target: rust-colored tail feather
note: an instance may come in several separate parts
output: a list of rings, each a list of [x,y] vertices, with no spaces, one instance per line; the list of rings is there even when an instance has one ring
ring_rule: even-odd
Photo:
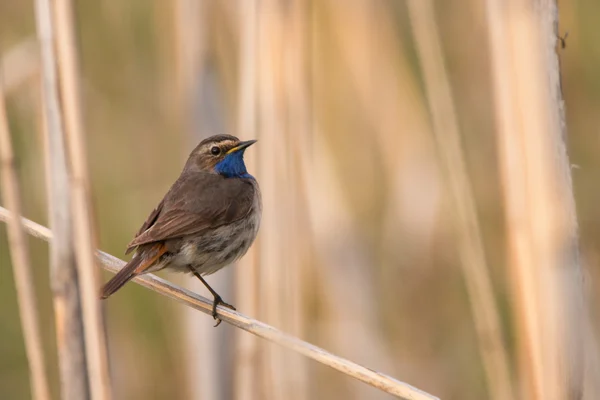
[[[113,277],[103,286],[101,293],[101,299],[105,299],[107,298],[136,276],[142,273],[151,267],[166,251],[166,247],[163,245],[158,245],[145,252],[137,255],[130,261]]]

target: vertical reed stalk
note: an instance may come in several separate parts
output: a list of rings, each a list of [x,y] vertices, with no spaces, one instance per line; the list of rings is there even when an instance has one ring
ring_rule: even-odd
[[[202,68],[203,54],[206,48],[206,37],[207,33],[206,18],[200,18],[208,12],[206,1],[198,0],[178,0],[173,3],[173,16],[176,82],[178,99],[181,103],[181,112],[185,121],[185,127],[189,128],[193,117],[193,100],[198,88],[198,81]]]
[[[99,289],[98,277],[99,273],[94,256],[96,241],[91,202],[91,192],[82,119],[82,102],[79,85],[79,70],[74,29],[72,2],[68,0],[55,0],[52,4],[56,27],[55,46],[58,58],[60,84],[65,126],[65,133],[69,162],[71,169],[71,191],[73,223],[75,238],[74,244],[81,290],[80,294],[82,305],[87,360],[92,398],[96,400],[106,400],[112,398],[104,324],[98,293]]]
[[[286,172],[280,186],[280,198],[283,202],[282,209],[286,223],[280,231],[285,235],[282,260],[278,268],[284,263],[282,288],[286,297],[285,329],[293,334],[301,337],[306,334],[307,301],[304,297],[309,272],[307,266],[310,261],[310,238],[311,231],[307,222],[306,196],[302,196],[304,185],[301,167],[302,159],[310,157],[311,134],[310,129],[309,80],[307,56],[308,46],[306,33],[309,27],[309,23],[307,2],[303,0],[294,0],[287,3],[286,11],[283,15],[283,28],[284,45],[282,49],[281,90],[285,128],[281,135],[284,139],[282,151],[285,156],[279,163],[284,165]],[[308,366],[305,359],[297,355],[285,358],[291,372],[286,378],[287,384],[286,390],[291,395],[289,400],[305,400],[309,398],[309,385]]]
[[[261,315],[271,323],[297,335],[303,334],[303,306],[302,302],[303,276],[301,269],[302,252],[299,246],[301,242],[294,239],[302,234],[299,214],[294,211],[298,205],[295,194],[300,184],[293,170],[294,144],[295,138],[306,135],[307,122],[303,113],[307,106],[306,87],[294,93],[297,84],[307,85],[301,28],[303,23],[302,2],[286,2],[278,0],[258,2],[258,23],[257,52],[259,61],[257,86],[258,118],[261,141],[259,152],[259,180],[261,185],[264,208],[259,246],[261,290],[260,297]],[[306,398],[307,375],[304,361],[284,355],[280,350],[269,346],[265,348],[261,374],[264,392],[260,395],[276,399],[286,396],[292,399]]]
[[[487,378],[491,398],[498,400],[508,400],[513,398],[513,393],[510,376],[509,359],[502,336],[500,318],[485,256],[473,192],[467,173],[450,85],[446,71],[435,16],[432,0],[409,0],[408,7],[418,54],[424,75],[425,86],[434,128],[433,130],[442,166],[447,175],[452,196],[456,217],[461,263],[469,294],[475,326],[479,341],[479,348]]]
[[[237,136],[241,138],[261,139],[257,128],[257,90],[256,86],[257,70],[257,59],[256,55],[257,41],[257,0],[240,0],[237,4],[239,8],[238,18],[240,42],[239,83],[240,81],[238,113]],[[258,344],[256,337],[237,331],[235,335],[236,347],[234,396],[235,400],[254,400],[259,399],[258,387],[259,371],[256,367],[259,363]],[[240,309],[249,315],[258,316],[259,270],[258,250],[260,245],[259,238],[244,257],[240,260],[235,271],[236,293],[236,301]],[[261,153],[262,139],[254,152],[249,152],[247,159],[248,169],[252,171],[256,170],[257,162],[256,152]]]
[[[6,112],[4,97],[2,89],[2,71],[0,68],[0,165],[3,199],[7,208],[11,211],[11,217],[8,223],[8,235],[14,276],[26,352],[29,365],[32,398],[36,400],[50,400],[50,395],[45,366],[45,360],[41,335],[38,322],[39,318],[36,302],[36,293],[29,255],[27,239],[21,221],[22,212],[20,191]]]
[[[412,170],[427,171],[429,155],[419,146],[419,137],[427,128],[421,104],[414,99],[417,92],[407,64],[400,57],[399,42],[390,26],[390,13],[382,6],[373,7],[369,2],[355,0],[350,8],[335,1],[314,3],[329,24],[319,22],[314,40],[318,50],[314,58],[321,61],[334,48],[344,69],[330,71],[324,62],[316,62],[314,92],[316,118],[312,166],[307,174],[311,178],[305,190],[309,194],[316,256],[321,266],[316,273],[326,291],[323,297],[324,314],[330,317],[326,322],[325,333],[333,348],[360,362],[390,371],[399,365],[395,360],[379,324],[380,312],[385,312],[386,305],[379,303],[376,261],[364,239],[366,234],[357,219],[357,211],[349,198],[353,195],[389,207],[381,224],[390,231],[385,245],[398,247],[398,226],[413,221],[398,218],[407,188],[400,186]],[[410,192],[418,194],[420,208],[434,214],[436,202],[425,201],[435,183],[427,182],[422,185],[428,189],[411,188]],[[348,397],[376,399],[384,396],[348,381]],[[350,86],[351,99],[337,99],[326,91],[339,87],[336,78]],[[432,234],[432,224],[420,213],[413,220],[414,229]],[[392,199],[383,202],[374,190],[377,180],[389,186]],[[347,149],[361,155],[362,164],[346,161],[352,158]],[[342,119],[358,120],[366,129],[355,128]],[[343,185],[345,175],[351,175],[353,187]],[[415,214],[415,206],[411,205],[406,213]],[[323,47],[330,35],[330,47]],[[403,138],[403,131],[410,132],[410,137]],[[417,159],[418,165],[405,165]],[[336,113],[343,113],[340,122]],[[356,168],[356,172],[349,173],[349,168]]]
[[[77,276],[81,288],[80,295],[82,303],[87,369],[89,373],[90,392],[93,399],[110,399],[110,387],[103,327],[96,281],[96,271],[93,253],[95,248],[89,203],[89,185],[85,163],[85,155],[81,131],[80,100],[77,83],[77,65],[74,44],[72,15],[69,2],[61,1],[51,3],[47,0],[38,0],[36,4],[36,13],[41,44],[44,69],[44,100],[45,116],[49,138],[50,163],[52,167],[52,179],[50,184],[53,201],[53,207],[57,207],[55,222],[60,220],[61,228],[66,233],[59,242],[59,246],[64,246],[64,257],[68,258],[71,266],[73,253],[76,253],[78,272],[69,271],[69,279]],[[67,143],[70,157],[71,175],[69,182],[65,152],[65,136],[69,139]],[[56,68],[60,60],[60,76],[61,92],[64,110],[61,109],[57,87],[59,80]],[[58,319],[64,311],[63,306],[69,307],[69,312],[74,312],[73,304],[59,305],[56,311]],[[76,236],[71,236],[71,220]],[[62,110],[66,124],[66,131],[63,127]],[[87,394],[81,394],[79,398],[87,398]],[[59,325],[59,337],[63,334]],[[59,61],[55,53],[55,49],[58,53]],[[56,26],[52,18],[56,18]]]
[[[177,91],[180,117],[185,139],[184,143],[196,146],[199,141],[212,134],[225,133],[221,123],[225,120],[223,105],[219,103],[222,93],[218,78],[210,69],[206,68],[209,48],[211,47],[209,24],[216,8],[207,1],[187,0],[179,0],[174,3],[174,21],[175,35]],[[214,399],[227,398],[233,389],[226,378],[230,373],[228,369],[230,345],[229,328],[224,325],[214,330],[212,320],[199,318],[189,309],[184,312],[184,326],[186,337],[186,347],[189,351],[187,359],[187,378],[190,389],[190,397],[194,399]],[[234,270],[228,268],[210,277],[210,282],[227,301],[237,304],[227,290]],[[192,277],[186,277],[187,286],[196,292],[208,293],[200,281]],[[207,110],[219,110],[211,113]],[[186,157],[189,150],[186,145]]]
[[[571,172],[564,141],[566,133],[558,61],[555,53],[557,10],[554,0],[535,1],[513,0],[508,2],[486,0],[496,112],[498,147],[506,210],[509,257],[514,287],[520,364],[525,393],[522,398],[537,399],[577,399],[582,395],[584,302],[582,297],[581,268],[579,258],[577,224],[571,180]]]
[[[258,3],[257,16],[257,52],[259,61],[257,83],[258,125],[261,135],[261,140],[259,152],[258,175],[262,193],[263,207],[259,247],[260,267],[260,283],[261,291],[259,296],[260,318],[275,326],[282,327],[284,323],[285,295],[283,288],[284,271],[281,267],[283,242],[283,236],[281,232],[284,216],[281,210],[283,201],[278,195],[278,188],[284,168],[280,152],[283,148],[282,138],[284,130],[280,92],[281,67],[282,35],[282,4],[277,0],[267,0]],[[281,350],[261,343],[261,390],[260,397],[266,400],[278,399],[285,396],[286,365]]]
[[[64,145],[63,124],[60,108],[57,83],[56,60],[54,50],[54,36],[50,5],[49,0],[35,0],[37,32],[41,50],[42,74],[42,109],[46,156],[47,185],[49,194],[50,224],[55,238],[51,247],[51,283],[53,294],[57,341],[61,381],[61,398],[67,400],[84,400],[90,398],[86,361],[85,347],[78,281],[73,249],[71,245],[73,239],[70,210],[70,191]]]
[[[2,79],[0,79],[0,89],[7,96],[33,77],[39,74],[40,67],[39,52],[38,44],[35,37],[30,37],[13,46],[0,57],[0,69],[2,72]]]

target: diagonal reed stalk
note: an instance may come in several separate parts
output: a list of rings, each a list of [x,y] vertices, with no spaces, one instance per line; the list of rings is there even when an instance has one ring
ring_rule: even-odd
[[[219,316],[223,321],[283,347],[305,356],[376,388],[400,398],[408,400],[431,400],[438,398],[384,374],[375,371],[330,353],[325,350],[280,331],[271,326],[232,310],[219,306],[217,309]],[[133,281],[160,294],[200,311],[208,315],[212,314],[212,301],[178,286],[172,284],[152,274],[137,276]],[[27,219],[23,218],[23,225],[29,234],[46,241],[52,241],[52,232],[47,228]],[[97,250],[96,254],[98,259],[104,268],[112,272],[117,272],[124,266],[125,262],[111,255]],[[0,206],[0,220],[7,221],[11,218],[11,213],[6,209]]]
[[[496,400],[510,400],[514,396],[511,382],[508,356],[502,335],[500,317],[486,260],[473,192],[468,175],[449,81],[445,68],[440,40],[434,13],[433,1],[429,0],[409,0],[408,7],[417,51],[423,73],[426,92],[433,123],[433,129],[441,164],[447,175],[456,216],[456,226],[459,239],[459,250],[463,272],[468,291],[482,358],[491,397]]]
[[[38,322],[39,318],[36,302],[36,293],[27,243],[27,238],[20,220],[22,215],[20,190],[15,166],[15,162],[6,113],[4,94],[1,89],[2,76],[0,74],[0,167],[3,198],[8,209],[12,210],[12,217],[8,222],[8,235],[14,276],[26,352],[29,365],[32,398],[36,400],[50,400],[50,395],[47,377],[45,370],[45,360],[40,329]]]

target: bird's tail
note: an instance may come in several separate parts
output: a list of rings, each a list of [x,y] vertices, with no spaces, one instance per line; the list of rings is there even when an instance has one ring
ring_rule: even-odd
[[[159,244],[137,255],[130,261],[113,277],[104,285],[101,291],[101,299],[105,299],[107,298],[118,290],[129,281],[138,275],[149,269],[167,250],[163,244]]]

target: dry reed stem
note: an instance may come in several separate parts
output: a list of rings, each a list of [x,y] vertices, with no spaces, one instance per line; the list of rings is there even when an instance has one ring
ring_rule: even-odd
[[[271,326],[232,310],[219,306],[217,309],[220,319],[234,326],[328,366],[378,389],[401,398],[409,400],[415,400],[438,399],[436,397],[386,375],[362,366],[330,353],[325,350],[280,331]],[[152,274],[137,276],[133,281],[160,294],[200,311],[208,315],[212,314],[212,301],[171,283]],[[27,219],[22,218],[23,225],[29,234],[46,241],[52,241],[52,232],[47,228]],[[125,262],[109,254],[98,250],[96,254],[105,269],[115,273],[124,266]],[[0,220],[7,221],[11,218],[11,213],[6,209],[0,206]]]
[[[287,1],[287,7],[282,16],[282,33],[284,45],[281,49],[282,58],[280,87],[284,129],[279,135],[283,138],[281,152],[286,156],[277,162],[280,168],[284,166],[284,174],[279,191],[279,205],[285,204],[283,208],[285,221],[283,228],[278,231],[285,237],[282,252],[282,260],[288,266],[283,269],[284,279],[281,289],[287,298],[282,328],[296,336],[306,335],[308,313],[307,306],[308,300],[303,295],[308,287],[307,282],[308,270],[306,266],[310,252],[310,238],[312,234],[307,218],[307,207],[301,194],[303,187],[299,159],[310,156],[309,148],[310,138],[309,124],[310,112],[309,93],[310,77],[307,71],[307,52],[310,48],[306,42],[305,27],[310,28],[309,16],[307,12],[307,2],[303,0]],[[286,377],[286,391],[289,400],[309,400],[309,373],[306,359],[298,355],[286,358],[286,364],[289,372]],[[275,267],[281,268],[281,264]]]
[[[237,129],[239,137],[261,139],[257,127],[257,90],[256,86],[257,68],[256,46],[257,38],[257,0],[238,0],[238,20],[240,36],[239,89],[238,121]],[[254,336],[244,334],[238,330],[235,337],[235,353],[236,357],[234,365],[234,398],[238,400],[252,400],[260,398],[258,390],[259,372],[256,367],[259,363],[259,354],[258,341]],[[238,262],[238,267],[235,271],[235,299],[238,304],[243,304],[243,310],[250,315],[258,315],[259,276],[258,250],[256,245],[251,247],[247,255]],[[257,161],[256,152],[248,152],[247,161],[249,171],[256,170]]]
[[[206,62],[209,43],[209,28],[207,23],[210,19],[211,8],[207,2],[192,0],[178,0],[173,3],[173,46],[175,55],[174,64],[177,99],[177,115],[181,117],[182,126],[185,133],[184,137],[195,145],[204,137],[205,132],[220,133],[210,123],[220,119],[222,115],[215,115],[211,118],[204,118],[203,110],[211,107],[205,107],[204,100],[212,96],[204,94],[208,86]],[[187,350],[186,359],[186,379],[191,399],[211,399],[226,398],[229,391],[227,365],[229,358],[224,349],[230,349],[227,336],[221,331],[215,330],[211,322],[193,318],[194,310],[186,308],[181,316],[184,329],[184,345]],[[231,272],[231,268],[216,276],[211,283],[225,299],[232,299],[226,291],[219,284],[225,282]],[[187,287],[194,291],[206,290],[198,279],[187,280]],[[197,340],[200,336],[204,340]]]
[[[433,121],[433,130],[442,166],[448,177],[455,210],[462,270],[467,284],[479,345],[479,350],[482,357],[490,392],[492,398],[498,400],[509,400],[514,398],[510,375],[509,359],[502,335],[500,318],[486,261],[473,192],[466,168],[451,90],[445,67],[432,0],[409,0],[408,7],[417,50],[423,72],[427,97]]]
[[[190,119],[189,116],[193,111],[192,105],[189,99],[193,99],[198,89],[198,78],[201,74],[202,67],[203,55],[206,51],[206,43],[207,28],[205,22],[200,20],[199,16],[208,12],[208,8],[206,2],[201,2],[194,0],[178,0],[173,3],[174,13],[174,50],[175,55],[174,59],[176,74],[176,86],[178,94],[178,100],[183,101],[183,106],[184,118]]]
[[[3,198],[8,209],[12,210],[12,217],[8,222],[8,236],[19,309],[26,351],[29,367],[32,398],[38,400],[50,400],[50,395],[45,366],[45,360],[40,329],[38,322],[39,318],[36,302],[36,291],[32,272],[26,235],[21,224],[21,197],[7,117],[3,92],[0,89],[0,167]],[[0,85],[2,80],[0,74]]]
[[[526,390],[522,397],[533,399],[550,399],[580,398],[582,394],[584,308],[578,247],[577,224],[571,182],[571,173],[564,140],[566,133],[557,57],[555,53],[557,12],[555,0],[538,1],[534,4],[524,0],[501,1],[487,0],[487,10],[493,81],[495,92],[497,133],[501,175],[503,181],[509,244],[509,258],[514,286],[520,363]]]
[[[285,192],[284,177],[288,166],[282,158],[285,145],[285,105],[282,98],[282,57],[284,41],[283,29],[285,9],[278,0],[265,0],[257,3],[257,40],[256,51],[258,60],[257,73],[257,95],[258,127],[261,137],[261,142],[258,151],[258,168],[257,175],[261,185],[263,208],[259,246],[260,268],[259,318],[275,326],[287,328],[286,308],[290,298],[286,278],[286,271],[280,266],[285,257],[285,233],[286,210],[281,206],[285,203],[280,196]],[[287,393],[292,394],[291,389],[288,385],[290,371],[287,366],[281,349],[260,342],[261,347],[260,370],[260,394],[266,400],[282,399]]]
[[[54,36],[50,4],[48,0],[35,0],[37,34],[41,53],[42,83],[42,112],[46,154],[46,166],[50,224],[57,238],[51,247],[51,264],[50,271],[56,329],[56,335],[61,383],[61,398],[67,400],[84,400],[90,398],[86,361],[83,327],[76,268],[72,245],[72,229],[71,225],[69,185],[63,133],[63,127],[57,83],[56,60],[54,50]]]
[[[380,310],[387,309],[379,302],[377,276],[385,271],[369,264],[373,256],[363,234],[364,229],[358,199],[367,195],[371,204],[380,204],[372,188],[380,184],[391,190],[385,214],[381,247],[398,245],[398,225],[411,223],[399,218],[407,209],[402,187],[415,166],[408,154],[419,160],[418,170],[423,171],[428,165],[428,156],[418,143],[426,126],[422,104],[413,100],[417,91],[407,64],[398,49],[402,44],[394,30],[388,7],[374,6],[369,1],[353,1],[351,6],[332,0],[315,4],[315,27],[312,42],[316,52],[314,58],[314,111],[312,161],[304,163],[305,172],[304,191],[308,195],[311,228],[314,233],[315,258],[321,265],[315,272],[324,289],[322,300],[323,313],[331,317],[323,323],[326,337],[338,351],[351,358],[391,371],[402,366],[394,358],[390,345],[379,325]],[[386,398],[366,387],[352,384],[346,389],[357,398]],[[337,75],[351,88],[352,98],[346,100],[332,96],[329,90],[338,90]],[[330,52],[339,53],[338,63],[344,66],[342,70],[331,69],[320,59]],[[412,227],[420,233],[429,230],[430,225],[419,212]],[[429,181],[410,190],[425,208],[429,208],[421,187],[429,187]],[[341,115],[369,127],[365,129],[350,127],[340,130],[346,123],[337,120]],[[357,176],[352,179],[354,187],[366,188],[361,191],[344,184],[344,175],[357,166]],[[372,154],[346,165],[349,154],[345,149],[355,149],[358,153]],[[415,209],[411,204],[409,214],[415,216]],[[411,133],[405,137],[399,130]],[[353,105],[346,110],[346,102]]]
[[[34,38],[28,38],[15,45],[1,55],[0,60],[0,69],[2,72],[2,79],[0,79],[0,91],[7,95],[20,87],[24,83],[39,73],[40,68],[39,51],[37,40]]]
[[[61,90],[67,147],[71,169],[71,191],[73,224],[75,237],[74,245],[77,262],[84,327],[87,361],[89,373],[89,381],[92,400],[106,400],[112,398],[111,391],[104,324],[98,294],[98,270],[95,264],[94,251],[96,241],[92,215],[90,186],[87,166],[85,142],[83,130],[78,66],[72,4],[71,0],[56,0],[52,2],[56,33],[55,42],[59,68],[59,79]]]

